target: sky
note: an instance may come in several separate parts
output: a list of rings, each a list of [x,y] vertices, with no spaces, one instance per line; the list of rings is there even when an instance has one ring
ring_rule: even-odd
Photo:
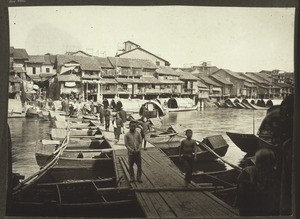
[[[102,56],[114,56],[118,50],[122,48],[122,43],[128,40],[136,43],[145,49],[169,61],[172,67],[181,67],[200,64],[203,60],[214,66],[241,72],[256,72],[262,70],[270,70],[277,69],[294,72],[294,22],[295,8],[259,8],[180,6],[102,6],[49,6],[47,7],[21,7],[9,8],[10,44],[16,48],[25,48],[30,56],[48,53],[55,54],[62,54],[68,51],[82,50],[92,55]]]

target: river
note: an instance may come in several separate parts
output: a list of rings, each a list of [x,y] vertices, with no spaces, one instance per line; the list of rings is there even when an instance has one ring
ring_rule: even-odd
[[[237,146],[235,146],[226,134],[227,131],[245,133],[257,133],[258,128],[266,114],[266,110],[255,110],[257,111],[241,109],[219,108],[209,108],[201,111],[196,111],[169,113],[163,118],[163,124],[180,124],[184,128],[191,128],[194,132],[194,138],[200,140],[211,135],[222,135],[229,145],[227,153],[224,157],[226,160],[238,166],[245,155]],[[28,177],[39,169],[35,160],[35,150],[36,142],[40,139],[49,139],[49,135],[51,127],[50,122],[32,118],[18,118],[16,119],[8,119],[8,123],[10,127],[12,139],[12,149],[13,171],[19,173]],[[196,166],[196,171],[210,171],[223,170],[229,168],[228,166],[217,160],[212,162],[205,162],[201,163]]]

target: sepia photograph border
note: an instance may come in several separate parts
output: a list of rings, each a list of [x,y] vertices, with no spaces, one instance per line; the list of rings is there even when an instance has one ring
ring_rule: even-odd
[[[0,142],[0,218],[15,218],[6,215],[7,185],[7,174],[12,167],[11,162],[8,148],[10,136],[7,120],[8,106],[8,87],[9,57],[9,50],[10,44],[9,35],[9,22],[8,7],[15,7],[38,6],[68,6],[75,5],[79,6],[88,5],[125,6],[168,6],[177,5],[186,6],[237,7],[263,7],[280,8],[284,7],[295,8],[294,47],[294,73],[295,81],[294,122],[293,156],[294,154],[293,163],[293,204],[292,208],[295,213],[291,216],[273,218],[295,218],[300,217],[299,195],[300,187],[299,183],[300,173],[299,155],[300,151],[300,96],[299,90],[300,86],[299,77],[300,64],[299,43],[299,1],[295,0],[245,0],[204,0],[200,1],[190,0],[177,0],[173,1],[167,0],[145,0],[141,1],[131,0],[72,0],[4,0],[5,2],[1,1],[0,20],[0,51],[1,55],[0,62],[0,70],[1,74],[0,87]],[[29,218],[27,217],[17,217],[20,218]]]

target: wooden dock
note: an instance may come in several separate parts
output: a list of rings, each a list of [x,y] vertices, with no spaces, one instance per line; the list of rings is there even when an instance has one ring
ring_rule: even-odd
[[[197,185],[193,183],[188,187],[184,187],[184,176],[170,159],[158,148],[152,147],[146,151],[142,151],[142,179],[143,183],[130,183],[130,188],[132,188],[135,193],[137,199],[147,218],[160,218],[191,217],[232,217],[237,216],[237,212],[231,207],[214,196],[209,191],[214,188],[209,184]],[[127,155],[127,150],[116,150],[115,153],[118,172],[124,174],[129,182]]]
[[[114,166],[118,183],[117,184],[117,188],[128,190],[134,193],[139,204],[144,213],[147,218],[168,218],[217,217],[234,217],[238,215],[235,209],[234,209],[219,199],[212,195],[209,191],[214,190],[214,186],[209,183],[205,183],[197,184],[193,183],[188,187],[184,187],[184,176],[173,162],[159,149],[147,142],[147,151],[142,150],[142,183],[137,182],[129,183],[129,177],[127,151],[124,145],[124,135],[122,134],[119,142],[115,144],[114,139],[113,132],[107,132],[103,131],[103,135],[108,139],[114,151]],[[136,173],[136,165],[134,168]]]

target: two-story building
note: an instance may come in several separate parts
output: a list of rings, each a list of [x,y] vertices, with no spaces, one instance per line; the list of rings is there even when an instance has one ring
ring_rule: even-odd
[[[246,96],[244,97],[249,98],[254,98],[254,99],[258,98],[258,86],[257,86],[255,81],[245,76],[245,73],[240,73],[242,72],[238,73],[239,75],[245,79],[244,83],[244,87],[246,92]]]
[[[272,87],[270,82],[265,80],[261,77],[257,76],[257,73],[250,72],[246,72],[243,76],[255,82],[257,87],[257,97],[260,98],[270,98],[272,94]]]
[[[199,78],[198,78],[189,72],[185,72],[181,70],[176,70],[179,74],[180,75],[179,79],[184,82],[182,85],[182,91],[181,96],[183,97],[187,97],[195,99],[198,95],[198,82]]]
[[[58,81],[60,83],[59,88],[60,86],[60,91],[68,95],[72,94],[84,99],[92,99],[96,101],[101,99],[101,69],[98,62],[94,57],[90,57],[71,55],[57,55],[55,63],[55,68],[58,75],[77,75],[75,76],[70,76],[63,80],[62,79]],[[80,84],[81,88],[77,87],[79,83],[78,78],[80,79]],[[73,89],[63,89],[67,87],[70,88],[75,88]]]
[[[224,99],[229,98],[232,92],[233,87],[233,83],[225,78],[222,77],[216,74],[212,74],[208,76],[208,77],[219,84],[223,85],[222,86],[222,98]]]
[[[231,90],[230,97],[245,97],[246,95],[246,90],[244,86],[244,81],[245,81],[244,77],[240,76],[239,73],[226,69],[220,69],[210,74],[213,75],[217,75],[227,80],[228,81],[232,82],[233,86]]]
[[[184,83],[184,82],[180,80],[180,76],[179,73],[174,70],[170,67],[166,66],[161,66],[155,71],[154,75],[156,79],[157,78],[160,84],[159,87],[159,96],[163,97],[178,96],[182,93],[182,86]],[[156,84],[156,88],[158,87]]]
[[[222,93],[222,85],[216,82],[210,78],[206,75],[200,75],[199,78],[200,82],[207,86],[207,87],[209,91],[209,98],[214,99],[218,101],[221,99],[222,99],[223,94]]]
[[[158,66],[170,66],[170,63],[166,60],[155,54],[144,49],[139,45],[131,41],[127,41],[125,42],[124,43],[124,48],[122,52],[116,55],[116,57],[128,58],[135,59],[142,59],[149,60],[154,64]]]
[[[157,66],[153,64],[150,60],[140,59],[123,58],[117,57],[108,57],[108,59],[114,68],[114,72],[113,70],[112,73],[116,80],[118,84],[117,92],[117,96],[124,98],[128,98],[139,97],[145,98],[145,97],[155,84],[153,84],[154,73],[157,68]]]

